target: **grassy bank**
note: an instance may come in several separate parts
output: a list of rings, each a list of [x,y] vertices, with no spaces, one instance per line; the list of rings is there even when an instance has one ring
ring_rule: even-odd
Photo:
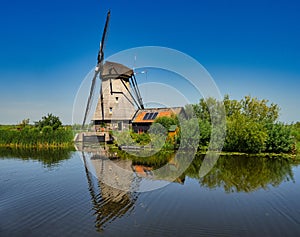
[[[18,126],[0,126],[0,147],[7,147],[30,148],[54,148],[59,147],[63,148],[73,146],[73,132],[71,128],[67,127],[61,127],[55,130],[48,126],[47,126],[42,129],[37,128],[37,127],[29,125],[23,128],[19,128]]]
[[[238,156],[249,157],[257,157],[275,159],[286,159],[290,160],[299,161],[300,163],[300,154],[279,153],[253,153],[235,152],[221,151],[219,154],[222,156],[233,156],[240,157]],[[204,155],[208,152],[204,150],[199,150],[197,153],[197,155]]]
[[[0,147],[32,148],[65,148],[73,146],[73,137],[74,137],[72,129],[70,126],[63,126],[62,123],[58,117],[51,114],[46,115],[48,116],[43,116],[41,120],[34,122],[34,125],[29,124],[29,119],[24,119],[20,124],[16,125],[0,125]]]

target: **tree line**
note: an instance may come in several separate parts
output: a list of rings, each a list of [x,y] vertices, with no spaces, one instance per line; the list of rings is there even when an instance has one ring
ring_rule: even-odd
[[[293,129],[293,125],[289,125],[278,121],[279,113],[280,109],[278,105],[273,103],[270,104],[268,100],[261,100],[247,96],[240,100],[235,100],[231,99],[226,94],[222,102],[212,98],[208,98],[207,100],[201,99],[199,104],[191,105],[198,120],[200,129],[200,146],[203,147],[207,146],[210,140],[211,134],[211,119],[210,112],[222,105],[224,106],[224,111],[226,119],[226,134],[223,151],[235,152],[258,153],[264,152],[273,153],[291,153],[295,152],[295,146],[296,140],[292,133]]]

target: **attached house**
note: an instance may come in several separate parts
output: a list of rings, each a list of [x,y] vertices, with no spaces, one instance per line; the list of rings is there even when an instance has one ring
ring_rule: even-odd
[[[172,115],[177,115],[177,116],[181,115],[185,116],[185,112],[183,107],[175,107],[171,108],[150,108],[139,110],[136,113],[132,120],[132,128],[136,133],[147,132],[152,124],[155,120],[156,119],[160,117],[172,117]],[[173,125],[172,127],[172,131],[170,132],[174,132],[176,129]]]

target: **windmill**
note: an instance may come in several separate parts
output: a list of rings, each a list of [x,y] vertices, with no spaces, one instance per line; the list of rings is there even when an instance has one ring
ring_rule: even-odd
[[[109,124],[113,127],[118,126],[120,130],[123,123],[131,122],[133,116],[137,109],[144,109],[143,103],[134,72],[133,70],[119,63],[106,61],[104,63],[104,49],[110,18],[110,11],[108,11],[98,54],[97,63],[91,85],[90,91],[84,116],[82,127],[84,127],[88,115],[90,111],[96,84],[97,77],[99,77],[101,82],[99,98],[94,115],[92,119],[95,125],[105,123]]]

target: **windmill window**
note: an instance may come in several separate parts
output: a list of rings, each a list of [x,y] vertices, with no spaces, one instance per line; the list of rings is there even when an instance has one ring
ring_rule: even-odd
[[[111,106],[109,109],[109,113],[111,114],[113,110],[113,108]]]

